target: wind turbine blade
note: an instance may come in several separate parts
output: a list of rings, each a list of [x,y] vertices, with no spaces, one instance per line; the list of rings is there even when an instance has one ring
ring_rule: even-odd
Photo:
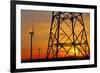
[[[33,36],[34,38],[34,23],[32,27]]]

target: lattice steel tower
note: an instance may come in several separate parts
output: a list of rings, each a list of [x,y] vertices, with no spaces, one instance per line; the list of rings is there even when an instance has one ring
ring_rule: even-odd
[[[52,12],[52,19],[51,23],[50,32],[48,44],[47,53],[46,58],[49,59],[61,59],[59,58],[66,59],[85,59],[89,58],[90,52],[88,41],[87,37],[87,33],[85,28],[84,21],[82,14],[83,13],[71,12]]]

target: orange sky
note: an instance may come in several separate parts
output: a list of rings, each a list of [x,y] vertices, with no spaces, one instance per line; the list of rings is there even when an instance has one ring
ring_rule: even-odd
[[[21,13],[21,22],[22,20],[21,25],[21,59],[30,59],[30,37],[29,32],[33,30],[32,29],[34,26],[34,31],[33,46],[33,59],[37,58],[39,57],[39,53],[38,49],[40,48],[40,58],[45,58],[46,56],[47,49],[49,36],[51,17],[52,17],[51,13],[53,12],[46,11],[42,11],[26,10],[22,10]],[[88,13],[84,13],[83,15],[84,19],[84,23],[85,25],[88,38],[88,42],[89,41],[90,35],[90,21],[89,23],[90,19],[90,15]],[[80,27],[77,27],[78,30]],[[67,30],[65,27],[66,31],[67,31]]]

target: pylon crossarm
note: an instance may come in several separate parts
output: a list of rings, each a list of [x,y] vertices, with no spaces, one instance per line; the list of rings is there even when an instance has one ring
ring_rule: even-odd
[[[67,20],[65,19],[70,20],[70,16],[69,18],[67,14],[65,17],[61,17],[62,20]]]

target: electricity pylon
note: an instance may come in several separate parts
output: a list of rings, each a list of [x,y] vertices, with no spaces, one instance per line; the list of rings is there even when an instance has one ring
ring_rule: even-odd
[[[49,39],[48,44],[47,53],[46,58],[49,59],[57,59],[61,58],[70,59],[84,58],[85,59],[89,58],[90,52],[89,46],[88,42],[87,35],[86,31],[83,17],[82,13],[72,12],[52,12],[52,17],[50,31]]]

